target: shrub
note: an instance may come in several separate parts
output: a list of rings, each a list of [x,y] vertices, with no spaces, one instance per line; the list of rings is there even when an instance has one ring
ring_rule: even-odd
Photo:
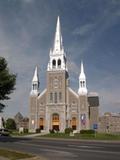
[[[36,133],[41,133],[41,132],[40,128],[37,128],[36,131]]]
[[[16,128],[16,124],[14,119],[10,118],[9,117],[6,121],[5,126],[6,129],[15,130]]]
[[[74,131],[73,130],[72,128],[66,128],[65,130],[65,134],[69,134]]]
[[[51,133],[55,133],[54,129],[50,129],[49,132]]]
[[[94,134],[95,132],[95,130],[80,130],[80,134]]]
[[[24,128],[24,133],[28,133],[28,129],[26,128]]]

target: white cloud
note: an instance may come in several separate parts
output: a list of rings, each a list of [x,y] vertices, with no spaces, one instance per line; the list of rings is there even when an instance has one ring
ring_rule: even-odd
[[[88,34],[92,32],[95,26],[95,24],[93,24],[87,23],[89,24],[85,24],[80,27],[75,29],[73,32],[73,34],[83,36],[87,35],[88,37]]]

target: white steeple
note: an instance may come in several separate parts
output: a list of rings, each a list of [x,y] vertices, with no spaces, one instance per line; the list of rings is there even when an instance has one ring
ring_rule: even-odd
[[[78,94],[81,95],[86,95],[87,93],[86,81],[86,77],[84,72],[84,68],[82,60],[81,63],[81,70],[79,78],[79,85]]]
[[[49,61],[47,70],[49,71],[50,70],[67,70],[66,65],[66,54],[65,54],[63,45],[62,38],[60,23],[60,19],[59,16],[58,16],[56,28],[55,37],[54,42],[53,49],[50,49],[50,59]]]
[[[32,81],[32,86],[31,95],[38,95],[39,91],[39,81],[38,74],[38,70],[37,65],[34,72],[34,75]]]
[[[63,51],[62,37],[61,33],[60,20],[58,15],[56,30],[54,43],[53,54],[61,54],[62,49]]]
[[[38,69],[36,65],[33,78],[32,82],[36,82],[39,81],[38,78]]]

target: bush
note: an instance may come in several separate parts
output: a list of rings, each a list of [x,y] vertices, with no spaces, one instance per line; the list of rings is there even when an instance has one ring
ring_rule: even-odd
[[[24,133],[28,133],[28,129],[26,128],[24,128]]]
[[[80,130],[80,134],[95,134],[95,130]]]
[[[36,133],[41,133],[41,132],[40,128],[37,128],[36,131]]]
[[[69,134],[74,131],[73,130],[72,128],[66,128],[65,130],[65,134]]]
[[[51,133],[55,133],[54,129],[50,129],[49,132]]]
[[[9,117],[6,121],[5,126],[6,129],[15,130],[16,128],[16,124],[14,119],[10,118]]]

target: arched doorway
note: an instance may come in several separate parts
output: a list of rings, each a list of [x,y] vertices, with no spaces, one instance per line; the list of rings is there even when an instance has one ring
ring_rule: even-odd
[[[55,131],[59,131],[59,115],[56,113],[55,112],[52,116],[52,129],[57,130]]]
[[[77,124],[77,120],[76,117],[72,117],[72,119],[71,124],[72,122],[71,126],[72,124],[72,129],[75,130],[76,130],[77,126],[76,128]]]
[[[39,121],[39,126],[42,131],[44,128],[44,118],[40,118]]]

